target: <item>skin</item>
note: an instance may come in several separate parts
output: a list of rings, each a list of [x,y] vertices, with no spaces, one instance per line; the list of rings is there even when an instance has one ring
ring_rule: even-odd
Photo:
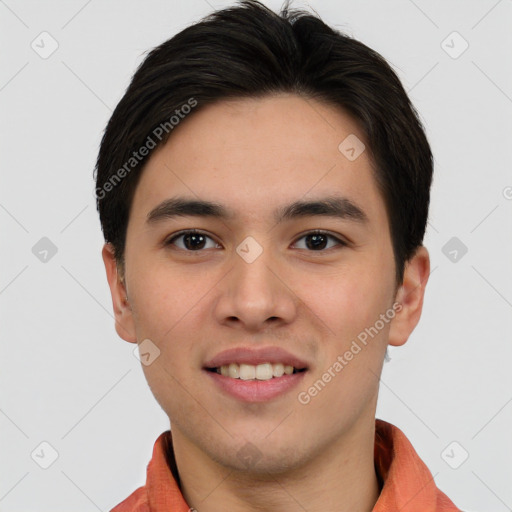
[[[377,188],[367,150],[351,162],[337,148],[350,133],[364,141],[363,134],[352,118],[341,109],[295,95],[281,94],[258,99],[229,100],[205,107],[182,121],[165,145],[154,151],[143,172],[133,200],[127,232],[124,269],[117,266],[110,243],[104,246],[103,257],[111,291],[118,335],[132,344],[148,338],[162,351],[153,363],[143,368],[152,392],[172,422],[173,444],[184,497],[199,512],[275,510],[300,511],[372,511],[379,493],[373,458],[375,418],[379,378],[387,345],[404,345],[420,317],[429,270],[428,251],[422,246],[407,264],[403,282],[397,287],[388,219],[383,199]],[[202,368],[205,362],[223,350],[240,346],[281,346],[309,363],[301,387],[265,403],[247,404],[218,391]],[[335,191],[359,206],[367,216],[367,222],[314,216],[292,219],[276,225],[273,210],[292,201],[330,196]],[[187,216],[147,223],[147,215],[158,203],[177,195],[220,202],[236,214],[228,220]],[[371,326],[398,301],[402,310],[305,406],[297,400],[298,392],[308,389],[346,351],[359,333]],[[180,230],[196,228],[211,237],[201,251],[186,250],[183,237],[167,247],[164,242]],[[306,233],[318,228],[349,243],[344,247],[331,238],[326,249],[308,249]],[[249,235],[261,245],[263,253],[249,265],[234,249]],[[249,441],[259,453],[258,462],[248,468],[236,454]]]

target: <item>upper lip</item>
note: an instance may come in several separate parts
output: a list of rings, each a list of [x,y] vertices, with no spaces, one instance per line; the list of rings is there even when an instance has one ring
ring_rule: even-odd
[[[296,356],[279,347],[250,348],[240,347],[225,350],[219,353],[209,360],[204,365],[205,368],[216,368],[233,363],[256,365],[266,363],[281,363],[285,365],[290,365],[297,369],[307,369],[307,363]]]

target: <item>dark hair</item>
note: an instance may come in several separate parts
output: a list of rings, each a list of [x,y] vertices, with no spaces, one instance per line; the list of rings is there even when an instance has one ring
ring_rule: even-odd
[[[432,154],[421,123],[398,77],[382,56],[360,42],[329,27],[316,16],[304,11],[289,9],[287,0],[279,15],[255,0],[241,0],[238,5],[217,11],[185,29],[150,52],[135,73],[127,90],[111,116],[102,139],[96,166],[96,183],[97,205],[105,240],[113,244],[117,261],[122,263],[130,208],[137,183],[152,148],[165,143],[173,129],[186,114],[207,105],[225,99],[260,97],[277,93],[293,93],[343,108],[359,125],[365,137],[365,144],[374,168],[376,182],[383,197],[388,215],[395,260],[397,284],[402,282],[405,263],[422,243],[427,221],[433,163]]]

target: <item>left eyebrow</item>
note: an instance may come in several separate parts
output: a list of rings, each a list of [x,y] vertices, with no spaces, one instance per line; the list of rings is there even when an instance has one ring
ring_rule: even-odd
[[[353,202],[347,198],[338,196],[334,196],[312,201],[296,201],[277,210],[274,215],[277,224],[285,220],[289,220],[300,217],[313,216],[323,216],[332,217],[355,221],[364,223],[368,222],[368,218],[362,209]]]
[[[349,199],[341,196],[332,196],[309,201],[296,201],[277,209],[274,213],[275,222],[280,224],[284,221],[302,217],[315,216],[332,217],[364,223],[368,222],[368,218],[362,209]],[[203,200],[190,199],[185,197],[176,197],[165,200],[149,212],[146,222],[151,224],[164,219],[168,219],[180,216],[210,217],[228,220],[237,217],[235,213],[219,203]]]

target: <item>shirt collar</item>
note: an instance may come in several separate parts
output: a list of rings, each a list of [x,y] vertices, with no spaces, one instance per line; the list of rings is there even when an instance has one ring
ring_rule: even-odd
[[[390,423],[377,419],[375,431],[375,469],[381,485],[381,492],[372,512],[390,512],[398,510],[402,512],[458,512],[459,510],[436,485],[433,477],[427,467],[421,460],[402,431]],[[171,432],[167,431],[160,435],[154,446],[152,458],[148,466],[145,499],[149,506],[149,512],[189,512],[189,508],[182,495],[179,484],[179,476],[174,457]]]

